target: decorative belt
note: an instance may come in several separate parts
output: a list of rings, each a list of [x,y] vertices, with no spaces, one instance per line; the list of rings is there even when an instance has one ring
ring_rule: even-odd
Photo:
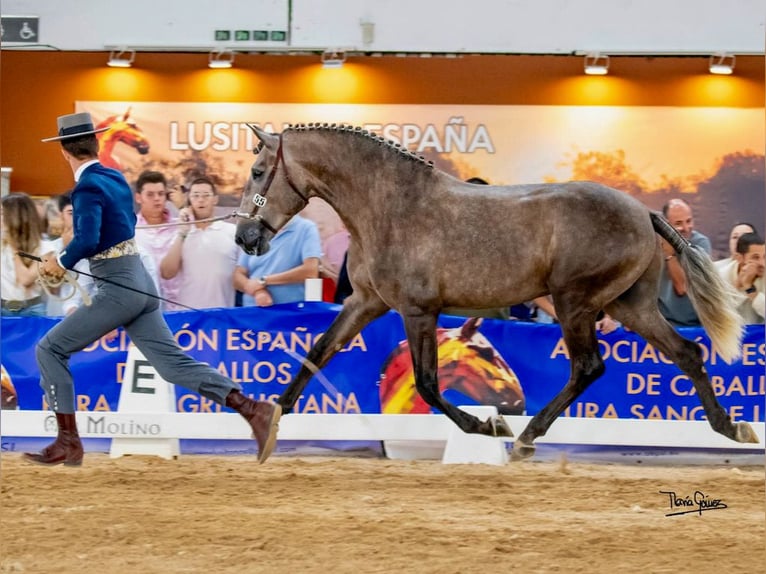
[[[1,304],[2,308],[12,312],[17,312],[39,304],[43,302],[42,296],[37,296],[27,300],[1,300]]]
[[[137,255],[139,252],[134,238],[131,238],[115,245],[89,258],[92,260],[99,260],[116,258],[128,255]]]

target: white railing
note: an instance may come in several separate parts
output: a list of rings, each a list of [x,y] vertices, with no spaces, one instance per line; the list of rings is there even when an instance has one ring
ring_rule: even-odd
[[[732,441],[713,431],[706,421],[683,421],[560,417],[551,427],[547,435],[536,440],[537,444],[562,444],[724,449],[729,450],[763,450],[766,439],[766,426],[763,422],[751,423],[760,440],[760,444],[742,444]],[[278,439],[283,440],[369,441],[380,440],[446,441],[455,425],[443,415],[384,414],[289,414],[281,418]],[[82,437],[117,438],[143,438],[214,439],[227,440],[251,438],[250,428],[239,415],[230,413],[161,413],[89,412],[77,412],[78,426]],[[3,410],[0,419],[0,433],[5,437],[39,437],[56,436],[56,425],[52,413],[47,411]],[[515,435],[519,435],[531,418],[527,416],[505,416]]]

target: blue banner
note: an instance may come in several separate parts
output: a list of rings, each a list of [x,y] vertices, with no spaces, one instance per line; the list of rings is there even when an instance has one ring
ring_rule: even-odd
[[[495,404],[504,414],[535,414],[560,391],[569,377],[569,357],[558,326],[486,319],[479,320],[443,315],[439,327],[440,388],[447,398],[457,404]],[[258,399],[275,399],[284,391],[313,343],[326,330],[339,311],[339,306],[325,303],[302,303],[262,308],[255,307],[170,313],[165,316],[180,346],[195,358],[210,364],[243,386],[244,392]],[[302,413],[430,412],[414,391],[414,381],[401,318],[393,311],[376,320],[349,342],[307,386],[294,411]],[[690,381],[678,368],[634,333],[620,329],[598,339],[607,370],[566,412],[566,416],[700,420],[706,418]],[[764,326],[748,326],[741,359],[729,366],[712,350],[704,329],[681,329],[681,333],[701,346],[716,395],[735,420],[764,421],[765,375]],[[45,409],[34,352],[35,343],[58,321],[52,318],[2,318],[0,334],[2,345],[0,360],[7,375],[3,384],[3,408]],[[71,367],[75,380],[78,409],[92,411],[116,410],[129,341],[122,330],[114,342],[100,340],[72,357]],[[218,412],[223,407],[184,389],[176,388],[178,412]]]

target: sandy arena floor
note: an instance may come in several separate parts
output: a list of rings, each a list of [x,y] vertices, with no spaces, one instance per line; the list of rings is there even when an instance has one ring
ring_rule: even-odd
[[[152,457],[109,458],[104,454],[88,454],[83,468],[42,468],[22,462],[19,454],[1,455],[0,572],[53,573],[314,573],[461,573],[512,572],[749,573],[762,572],[766,559],[764,468],[632,466],[554,462],[528,462],[500,467],[481,465],[445,465],[431,461],[402,462],[376,458],[274,457],[262,466],[251,457],[184,456],[174,462]],[[674,491],[681,499],[700,491],[727,507],[668,517],[670,510],[669,496],[658,491]]]

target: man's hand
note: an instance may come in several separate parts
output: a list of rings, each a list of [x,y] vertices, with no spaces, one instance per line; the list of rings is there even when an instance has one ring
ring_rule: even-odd
[[[743,290],[752,286],[756,278],[758,277],[759,267],[757,263],[752,261],[748,261],[741,265],[738,274],[737,280],[739,287]]]
[[[265,307],[273,305],[273,299],[269,292],[267,288],[263,288],[254,293],[255,305],[259,307]]]
[[[613,319],[608,315],[605,315],[602,319],[596,322],[596,330],[604,335],[608,334],[616,330],[620,325],[618,322]]]
[[[663,254],[663,258],[672,257],[676,255],[675,249],[663,238],[659,238]]]
[[[42,261],[39,268],[40,275],[49,279],[56,280],[61,280],[66,272],[66,269],[60,266],[57,260],[54,252],[49,252],[41,257]]]
[[[182,225],[178,226],[178,233],[185,237],[191,231],[191,226],[190,222],[194,222],[194,216],[192,211],[189,207],[185,207],[179,211],[179,221],[181,222],[190,223],[186,225]]]

